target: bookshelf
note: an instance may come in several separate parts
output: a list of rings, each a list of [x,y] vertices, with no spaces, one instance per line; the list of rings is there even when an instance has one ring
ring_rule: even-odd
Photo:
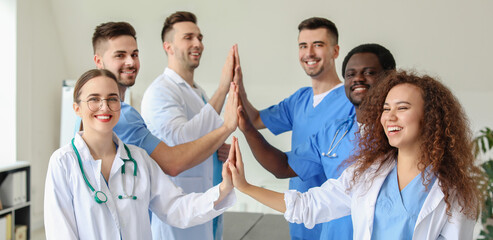
[[[12,222],[11,227],[12,239],[14,239],[15,233],[15,225],[23,225],[27,226],[27,238],[25,239],[30,239],[30,233],[31,229],[30,222],[30,197],[30,163],[23,161],[19,161],[12,164],[0,166],[0,186],[3,186],[3,182],[6,180],[9,175],[13,175],[16,173],[25,171],[25,174],[20,175],[25,179],[21,179],[20,184],[25,186],[17,186],[25,189],[25,199],[11,206],[6,205],[3,200],[5,196],[0,196],[2,200],[2,205],[3,209],[0,210],[0,219],[10,214]]]

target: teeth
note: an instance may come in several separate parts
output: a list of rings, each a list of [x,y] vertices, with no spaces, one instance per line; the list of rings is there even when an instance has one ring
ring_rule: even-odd
[[[357,88],[356,88],[352,91],[356,91],[364,90],[368,89],[364,87],[359,87]]]
[[[199,53],[192,53],[193,56],[199,56]]]
[[[389,127],[388,130],[389,132],[398,131],[402,130],[402,128],[400,127]]]
[[[122,71],[122,73],[126,74],[130,74],[135,72],[133,71]]]
[[[110,119],[110,116],[97,116],[98,119],[105,120]]]
[[[316,61],[308,61],[307,63],[308,65],[312,65],[316,64]]]

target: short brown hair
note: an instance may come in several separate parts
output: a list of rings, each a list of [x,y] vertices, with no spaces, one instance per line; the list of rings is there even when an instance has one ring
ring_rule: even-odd
[[[317,17],[313,17],[304,20],[298,25],[298,29],[301,33],[301,31],[307,29],[312,30],[320,28],[324,28],[327,29],[328,33],[332,36],[334,44],[338,44],[338,31],[336,25],[331,21],[325,18]]]
[[[172,28],[175,23],[184,22],[192,22],[197,25],[197,19],[195,15],[193,13],[184,11],[178,11],[167,17],[165,21],[161,32],[161,38],[163,43],[165,40],[165,36],[168,32],[172,30]]]
[[[95,29],[92,39],[93,50],[95,54],[96,51],[102,44],[110,39],[121,36],[126,35],[130,36],[136,39],[136,32],[134,28],[129,23],[125,22],[106,22],[108,23],[103,23],[97,26]]]
[[[82,74],[80,78],[77,81],[74,87],[73,96],[73,101],[77,103],[81,102],[80,101],[80,96],[82,87],[90,80],[97,77],[102,76],[107,77],[114,80],[118,87],[119,85],[116,78],[116,77],[113,73],[108,70],[104,69],[91,69]]]

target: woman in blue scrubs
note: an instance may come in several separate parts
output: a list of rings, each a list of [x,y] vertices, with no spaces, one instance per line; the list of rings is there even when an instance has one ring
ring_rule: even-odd
[[[320,187],[311,189],[304,194],[291,190],[282,194],[254,186],[246,182],[237,140],[234,141],[236,161],[230,161],[229,166],[233,175],[233,182],[236,188],[270,207],[282,212],[289,222],[302,223],[309,228],[318,223],[324,222],[351,214],[354,228],[353,239],[471,239],[482,196],[477,187],[477,180],[481,173],[474,163],[471,146],[471,135],[465,114],[456,98],[444,85],[428,76],[420,76],[402,71],[392,73],[370,90],[366,99],[361,107],[363,128],[359,145],[360,151],[346,163],[353,164],[344,171],[339,179],[330,179]]]

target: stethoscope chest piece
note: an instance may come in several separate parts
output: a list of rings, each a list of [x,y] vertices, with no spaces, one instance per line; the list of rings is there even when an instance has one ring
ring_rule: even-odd
[[[95,195],[94,197],[96,202],[100,204],[103,203],[107,202],[107,197],[105,193],[101,191],[95,191]]]
[[[335,153],[330,154],[330,152],[326,154],[324,151],[322,154],[322,156],[330,157],[328,158],[333,158],[337,157],[337,154]]]

